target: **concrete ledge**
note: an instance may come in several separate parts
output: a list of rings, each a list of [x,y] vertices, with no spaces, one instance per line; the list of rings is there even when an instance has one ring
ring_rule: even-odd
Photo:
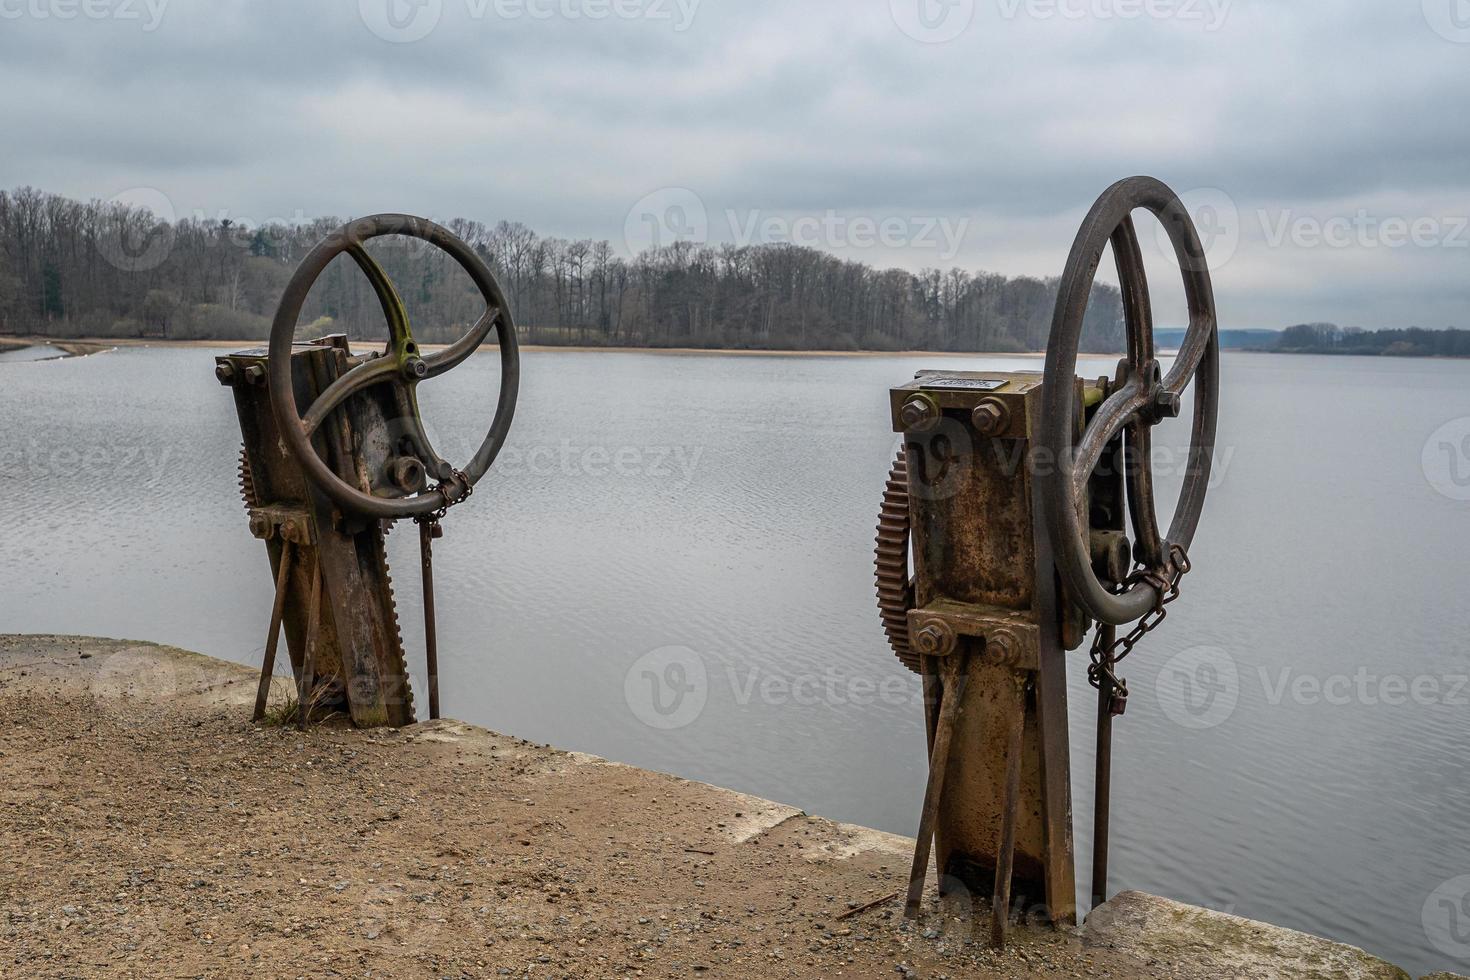
[[[1302,933],[1130,890],[1093,910],[1086,920],[1083,939],[1088,945],[1118,950],[1165,963],[1185,963],[1209,977],[1250,979],[1265,977],[1299,980],[1334,978],[1341,980],[1410,980],[1408,973],[1359,949]]]

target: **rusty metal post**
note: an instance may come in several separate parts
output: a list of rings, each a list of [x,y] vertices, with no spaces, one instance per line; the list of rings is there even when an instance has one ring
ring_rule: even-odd
[[[1114,690],[1109,674],[1105,670],[1099,676],[1095,784],[1093,862],[1091,884],[1091,906],[1096,907],[1107,901],[1112,731],[1113,710],[1112,705]],[[1102,641],[1105,648],[1111,647],[1116,635],[1116,626],[1101,625]]]
[[[320,630],[321,585],[322,581],[319,560],[313,563],[308,624],[298,695],[298,727],[304,731],[308,726],[311,702],[314,696],[316,652]]]
[[[938,810],[942,798],[952,736],[961,706],[967,674],[960,663],[961,655],[956,653],[941,657],[922,657],[927,674],[930,665],[937,659],[943,680],[938,715],[929,762],[929,775],[910,877],[905,910],[906,917],[913,919],[919,915]]]
[[[437,652],[437,637],[432,562],[432,540],[440,530],[438,522],[419,521],[426,646],[426,657],[430,710],[430,719],[435,720],[440,719]]]
[[[283,542],[279,559],[275,592],[266,647],[252,720],[257,722],[263,719],[273,674],[291,570],[295,555],[295,546],[289,542]]]
[[[1006,742],[1002,818],[997,849],[997,859],[993,892],[991,942],[996,949],[1003,949],[1006,943],[1009,920],[1017,825],[1019,821],[1021,768],[1026,711],[1014,713],[1009,729]],[[1025,699],[1025,681],[1018,675],[1016,681],[1021,699]]]

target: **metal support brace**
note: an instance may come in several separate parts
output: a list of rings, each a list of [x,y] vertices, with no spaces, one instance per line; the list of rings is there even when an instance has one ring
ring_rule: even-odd
[[[432,563],[432,539],[442,536],[442,527],[438,521],[423,520],[419,522],[425,627],[430,719],[436,720],[440,718],[440,707],[435,606]]]
[[[295,558],[295,546],[287,540],[282,545],[277,574],[275,593],[266,647],[253,715],[253,720],[258,722],[264,717],[266,705],[273,676],[290,575]]]
[[[921,659],[927,677],[933,663],[937,659],[942,682],[938,715],[929,762],[929,775],[911,873],[905,911],[906,918],[915,919],[919,914],[939,805],[942,798],[945,778],[949,760],[951,740],[958,716],[968,675],[960,652],[937,658],[925,656]]]

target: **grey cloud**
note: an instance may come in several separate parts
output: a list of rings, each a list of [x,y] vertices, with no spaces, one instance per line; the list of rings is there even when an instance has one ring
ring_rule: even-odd
[[[1470,72],[1470,47],[1436,35],[1418,3],[1359,5],[1317,0],[1288,4],[1235,0],[1217,31],[1179,20],[1032,18],[1026,0],[977,0],[973,24],[948,44],[920,44],[899,30],[885,0],[702,0],[687,31],[656,20],[473,17],[479,0],[443,0],[437,28],[413,44],[386,41],[367,27],[357,1],[171,0],[156,32],[125,21],[12,18],[0,23],[0,122],[9,136],[0,185],[32,184],[80,197],[105,196],[130,186],[158,187],[186,214],[196,209],[262,218],[400,209],[526,222],[544,233],[620,240],[629,209],[643,195],[668,185],[692,188],[710,211],[902,213],[973,221],[959,264],[1040,275],[1061,268],[1075,220],[1105,185],[1132,172],[1156,173],[1179,189],[1221,188],[1244,210],[1337,207],[1398,192],[1436,216],[1470,213],[1470,128],[1458,122]],[[1248,234],[1219,277],[1253,325],[1272,325],[1310,305],[1318,317],[1384,325],[1464,320],[1466,254],[1449,248],[1394,252],[1390,261],[1263,246]],[[932,254],[901,250],[851,256],[914,268],[935,262]],[[1283,269],[1301,268],[1296,293],[1281,285]],[[1073,8],[1106,9],[1111,0],[1067,0]]]

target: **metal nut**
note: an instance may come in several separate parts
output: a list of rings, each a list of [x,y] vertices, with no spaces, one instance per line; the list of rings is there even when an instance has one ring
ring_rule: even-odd
[[[1153,394],[1151,407],[1153,417],[1157,420],[1178,418],[1182,409],[1182,401],[1180,395],[1160,386]]]
[[[274,530],[273,524],[265,514],[252,513],[249,518],[249,526],[251,534],[257,539],[268,540],[273,536]]]
[[[899,419],[906,430],[924,431],[934,427],[940,419],[940,411],[937,404],[928,396],[921,394],[915,394],[904,403],[899,412]]]
[[[1129,574],[1132,564],[1130,543],[1125,533],[1113,530],[1090,530],[1089,541],[1091,562],[1094,573],[1101,580],[1111,583],[1121,583]]]
[[[237,375],[234,365],[227,361],[222,361],[217,363],[216,370],[216,377],[222,385],[228,386],[232,386],[236,383]]]
[[[957,644],[957,638],[952,628],[944,622],[936,620],[925,624],[913,638],[913,646],[921,654],[928,656],[946,656],[953,652]]]
[[[1021,649],[1019,638],[1011,630],[1001,629],[993,632],[986,636],[985,641],[987,655],[1002,663],[1014,663],[1018,661]]]
[[[389,480],[401,491],[412,494],[422,491],[427,484],[427,474],[424,466],[417,458],[405,456],[393,459],[388,466]]]
[[[403,371],[405,378],[411,381],[422,380],[427,376],[429,368],[426,362],[417,356],[406,359],[403,365]]]
[[[972,422],[977,431],[984,436],[996,437],[1002,434],[1009,425],[1010,413],[1005,404],[997,398],[991,397],[981,401],[972,412]]]
[[[253,364],[246,367],[244,371],[244,375],[246,382],[252,385],[260,385],[264,383],[266,378],[266,370],[264,366],[259,364]]]

